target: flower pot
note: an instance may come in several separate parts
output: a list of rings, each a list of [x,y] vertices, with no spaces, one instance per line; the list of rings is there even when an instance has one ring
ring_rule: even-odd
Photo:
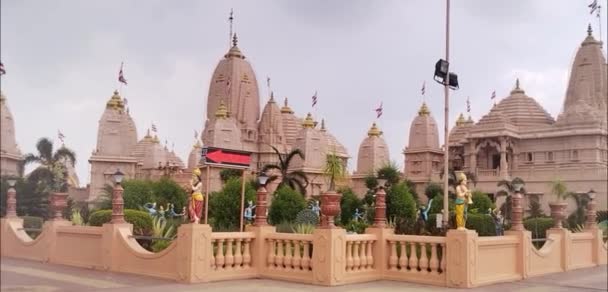
[[[53,213],[53,220],[62,220],[63,218],[63,212],[67,206],[67,203],[68,193],[52,193],[51,196],[51,205]]]
[[[340,204],[341,194],[334,191],[327,191],[321,195],[321,213],[325,216],[326,220],[322,220],[321,225],[322,228],[336,228],[334,221],[334,217],[340,213]]]
[[[563,202],[552,202],[554,203],[549,203],[549,204],[551,211],[551,216],[554,220],[554,228],[562,228],[562,222],[565,218],[565,210],[567,206],[567,203]]]

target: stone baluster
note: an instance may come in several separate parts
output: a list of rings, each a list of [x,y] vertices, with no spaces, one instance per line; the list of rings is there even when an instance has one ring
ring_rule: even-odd
[[[275,266],[276,253],[275,250],[275,240],[273,239],[268,239],[269,247],[269,252],[267,256],[267,264],[269,268],[274,268]]]
[[[284,252],[285,250],[284,264],[285,268],[292,269],[293,269],[292,262],[293,257],[292,254],[293,250],[292,247],[291,240],[283,240],[285,247]]]
[[[592,191],[590,191],[590,199],[587,205],[585,229],[590,230],[597,229],[597,224],[596,219],[597,217],[596,208],[595,193],[592,189]]]
[[[359,243],[358,241],[359,249],[360,267],[360,269],[365,269],[367,266],[367,257],[365,253],[366,251],[365,244],[366,246],[366,241],[360,241]]]
[[[417,272],[418,270],[418,260],[416,252],[416,243],[412,242],[409,243],[410,247],[410,255],[408,263],[411,272]]]
[[[225,258],[225,267],[228,268],[232,268],[234,263],[233,246],[234,239],[227,239],[227,246]]]
[[[237,239],[236,241],[236,245],[234,259],[234,265],[237,269],[238,268],[242,267],[243,262],[242,247],[242,243],[244,239]]]
[[[354,265],[353,258],[352,250],[353,248],[353,242],[351,241],[347,241],[346,246],[347,255],[346,256],[346,271],[349,271],[353,269],[353,263]]]
[[[523,223],[523,212],[522,201],[523,197],[520,191],[516,190],[512,198],[511,202],[512,206],[511,211],[511,231],[521,231],[525,230]]]
[[[217,239],[212,239],[211,250],[210,254],[211,254],[210,260],[210,264],[211,270],[215,270],[217,268],[216,266],[216,262],[215,253],[213,247],[217,245]]]
[[[309,254],[309,244],[311,244],[307,241],[303,241],[303,251],[302,266],[303,270],[309,270],[309,269],[311,266],[311,260]]]
[[[277,249],[276,264],[277,268],[282,269],[284,268],[284,258],[283,241],[279,239],[275,241],[277,241]]]
[[[292,264],[295,269],[301,269],[302,260],[301,253],[301,243],[299,240],[295,240],[293,241],[294,249],[294,257],[292,261]]]
[[[250,243],[251,239],[247,238],[245,239],[244,240],[243,262],[243,268],[247,268],[251,266],[251,262]]]
[[[420,249],[421,251],[419,263],[420,269],[420,271],[425,273],[428,272],[428,259],[426,249],[426,243],[420,243]]]
[[[407,271],[407,266],[408,260],[406,248],[406,243],[405,241],[401,241],[400,244],[400,251],[401,251],[399,259],[399,265],[401,270],[403,271]]]
[[[367,244],[367,262],[368,268],[372,269],[374,266],[374,262],[373,253],[372,249],[373,241],[368,241]]]
[[[359,250],[359,243],[358,241],[354,241],[353,244],[353,270],[357,270],[360,268],[361,262]]]
[[[445,243],[441,243],[440,247],[441,245],[442,254],[440,267],[441,269],[441,273],[446,273],[446,269],[447,265],[446,266],[447,258],[447,252]]]
[[[435,272],[436,274],[437,272],[438,265],[437,250],[437,244],[433,243],[431,245],[431,258],[429,262],[430,270],[431,273]]]
[[[224,253],[223,249],[224,243],[224,239],[218,239],[217,249],[216,256],[216,267],[217,269],[221,269],[224,267],[225,261]]]
[[[397,263],[398,259],[397,255],[396,242],[392,240],[388,242],[390,243],[391,252],[389,258],[389,270],[396,271],[397,269]]]

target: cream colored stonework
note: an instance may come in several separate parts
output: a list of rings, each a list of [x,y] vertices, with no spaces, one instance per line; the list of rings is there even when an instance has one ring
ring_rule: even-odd
[[[19,164],[23,158],[15,137],[15,124],[13,116],[8,106],[7,99],[1,91],[0,94],[0,137],[1,135],[0,144],[0,175],[19,175]]]

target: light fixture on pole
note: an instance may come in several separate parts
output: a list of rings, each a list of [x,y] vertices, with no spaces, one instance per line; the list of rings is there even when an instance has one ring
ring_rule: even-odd
[[[14,187],[16,183],[16,179],[12,177],[11,177],[7,179],[8,186],[9,184],[9,188],[7,191],[7,200],[6,217],[9,218],[15,218],[17,217],[16,208],[17,203],[16,196],[16,191]]]
[[[596,193],[592,188],[587,194],[590,199],[593,200],[594,200],[596,196]]]
[[[121,185],[121,183],[124,177],[124,173],[123,173],[118,169],[113,175],[114,180],[115,184],[113,191],[112,202],[112,218],[111,223],[115,224],[118,223],[125,223],[124,216],[124,211],[123,209],[124,205],[123,194],[124,190]]]
[[[124,177],[124,173],[122,173],[118,168],[117,170],[113,175],[115,183],[120,184],[121,184],[122,181]]]
[[[587,203],[585,229],[590,230],[594,230],[598,228],[596,219],[597,219],[596,207],[596,203],[595,199],[596,193],[592,188],[589,192],[588,190],[587,196],[589,197],[589,201]]]
[[[268,225],[267,220],[266,211],[267,213],[267,198],[268,192],[265,186],[267,184],[269,177],[265,173],[261,172],[258,176],[257,179],[259,186],[256,195],[256,214],[254,222],[254,226],[264,226]]]
[[[10,188],[13,188],[15,185],[17,180],[14,178],[11,178],[7,179],[7,182]]]
[[[377,177],[378,186],[375,193],[375,213],[374,222],[373,226],[377,228],[386,228],[386,203],[385,198],[386,196],[385,187],[387,179],[383,177]]]

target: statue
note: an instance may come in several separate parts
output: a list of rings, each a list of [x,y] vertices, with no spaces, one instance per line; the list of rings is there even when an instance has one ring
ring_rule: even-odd
[[[199,223],[202,216],[203,206],[203,202],[204,198],[202,192],[202,185],[201,172],[199,168],[195,168],[193,172],[191,183],[192,192],[191,195],[191,200],[189,203],[189,217],[191,223]]]
[[[315,200],[312,206],[311,207],[312,211],[318,216],[320,216],[320,210],[319,201]]]
[[[168,203],[168,210],[167,208],[168,217],[173,218],[178,218],[183,216],[186,214],[185,207],[183,209],[181,214],[177,213],[174,211],[175,205],[170,203],[169,205]]]
[[[159,215],[157,216],[164,219],[165,217],[165,211],[163,206],[161,205],[159,210],[157,214]]]
[[[145,203],[143,207],[149,214],[149,215],[153,217],[157,215],[156,206],[156,202],[152,203]]]
[[[456,204],[455,208],[456,218],[456,225],[457,229],[465,229],[466,221],[466,215],[468,205],[474,203],[472,202],[471,193],[467,187],[467,179],[464,173],[461,172],[457,175],[459,184],[456,188],[456,198],[455,202]]]
[[[502,212],[498,209],[494,209],[494,211],[493,212],[490,208],[490,215],[491,215],[495,225],[495,228],[496,236],[500,236],[504,235],[504,228],[503,230],[504,222],[504,218],[501,213]]]
[[[420,207],[418,212],[419,214],[419,220],[426,223],[428,219],[428,213],[430,209],[432,204],[433,198],[429,200],[427,206],[422,206]]]
[[[254,210],[256,206],[254,206],[251,200],[249,201],[248,202],[248,207],[245,209],[244,214],[244,218],[249,221],[252,221],[255,217],[255,215],[253,215],[253,208]]]
[[[360,221],[359,220],[364,218],[364,214],[363,212],[359,212],[359,210],[360,209],[356,208],[355,213],[353,215],[353,220],[356,222]]]

